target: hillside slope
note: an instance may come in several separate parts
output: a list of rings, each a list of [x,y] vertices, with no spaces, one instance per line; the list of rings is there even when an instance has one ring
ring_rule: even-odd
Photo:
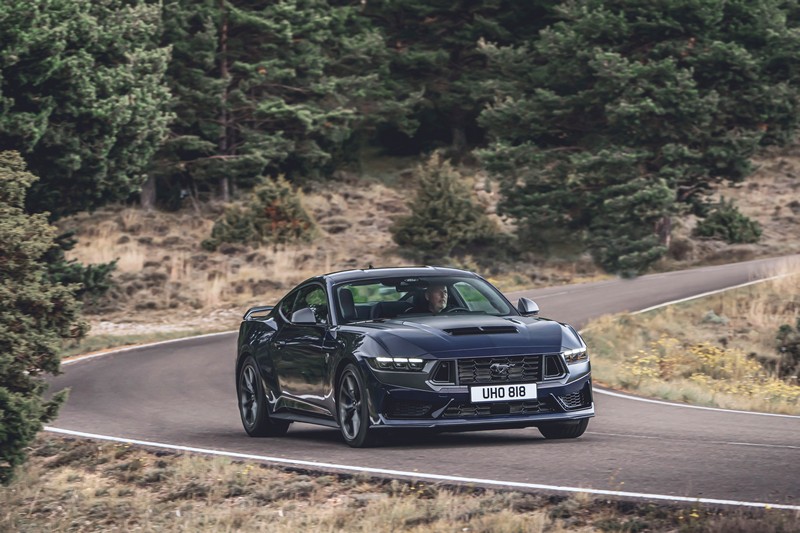
[[[93,213],[82,213],[59,222],[61,229],[74,229],[80,242],[69,256],[87,264],[117,260],[116,286],[106,298],[86,308],[94,334],[116,332],[153,332],[191,326],[209,330],[235,326],[247,306],[274,302],[291,286],[315,274],[343,269],[408,264],[390,237],[389,228],[395,218],[408,212],[407,202],[413,197],[413,171],[407,160],[381,173],[381,179],[342,173],[342,179],[316,185],[304,193],[302,201],[317,223],[319,233],[312,243],[298,246],[260,247],[224,245],[211,254],[200,247],[223,208],[221,204],[187,205],[178,212],[143,211],[137,207],[110,206]],[[688,237],[696,222],[691,217],[675,222],[670,256],[657,265],[658,271],[800,252],[800,179],[800,147],[793,146],[756,161],[758,169],[744,185],[722,187],[719,194],[735,201],[742,212],[762,224],[764,234],[759,244],[734,246],[718,241],[698,241]],[[602,275],[585,256],[576,262],[541,258],[531,262],[491,266],[491,271],[482,271],[503,289],[571,283],[596,279]],[[465,179],[474,186],[477,200],[492,214],[497,200],[496,184],[487,184],[485,176],[465,174]],[[463,258],[456,266],[479,269],[477,258]],[[493,215],[501,226],[506,222]]]

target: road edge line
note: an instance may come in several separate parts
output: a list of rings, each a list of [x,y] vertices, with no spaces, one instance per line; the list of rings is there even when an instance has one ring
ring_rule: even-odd
[[[643,309],[627,313],[633,315],[641,314],[664,307],[689,301],[741,288],[756,284],[783,278],[788,276],[790,274],[785,274],[781,275],[749,281],[745,283],[724,288],[714,290],[680,299],[666,302]]]
[[[241,459],[257,460],[280,465],[329,469],[381,475],[409,477],[413,479],[496,486],[503,488],[515,488],[591,494],[601,496],[615,496],[634,499],[669,501],[673,502],[777,509],[800,511],[800,505],[779,504],[707,498],[699,498],[597,489],[505,481],[404,471],[290,459],[177,445],[101,435],[46,426],[43,428],[49,432],[85,438],[132,444],[157,448]]]
[[[593,392],[607,395],[624,399],[668,406],[736,414],[765,416],[796,419],[800,419],[800,415],[794,415],[737,410],[695,405],[684,404],[620,393],[615,391],[597,388],[593,386]],[[666,302],[627,314],[634,315],[641,314],[664,307],[713,295],[732,290],[789,276],[791,274],[783,274],[781,275],[755,280],[741,284],[700,294],[677,300]]]
[[[175,338],[143,344],[110,349],[103,351],[73,357],[60,362],[61,366],[64,366],[104,356],[131,351],[150,348],[152,347],[185,341],[219,336],[235,333],[239,330],[229,330],[226,331],[202,334],[193,336]]]
[[[699,406],[666,401],[630,395],[604,389],[597,388],[593,386],[591,391],[598,393],[629,400],[658,404],[668,406],[704,410],[734,414],[755,415],[794,419],[800,419],[800,415],[795,415],[776,413],[765,413],[761,412],[737,410],[703,406]]]

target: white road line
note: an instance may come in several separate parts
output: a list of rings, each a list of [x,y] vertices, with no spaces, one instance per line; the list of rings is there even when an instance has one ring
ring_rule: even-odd
[[[655,436],[628,434],[623,434],[591,431],[587,431],[586,434],[590,434],[607,436],[620,437],[628,439],[638,439],[665,440],[675,442],[694,442],[688,439],[672,438],[667,438],[660,436]],[[755,443],[724,441],[703,441],[704,444],[712,444],[725,445],[758,447],[790,449],[800,449],[800,446],[757,443]]]
[[[657,494],[618,491],[507,481],[394,470],[290,459],[184,446],[132,439],[112,437],[45,426],[46,431],[79,437],[133,444],[172,450],[243,459],[256,460],[283,465],[318,468],[383,475],[409,477],[414,479],[495,486],[506,488],[532,489],[574,493],[584,493],[603,496],[613,496],[636,499],[732,506],[757,507],[757,508],[795,510],[800,511],[800,505],[794,505],[706,498],[697,498]]]
[[[771,413],[767,413],[727,409],[692,405],[664,401],[647,398],[638,397],[593,387],[593,392],[606,395],[625,399],[674,407],[703,410],[733,414],[753,415],[794,419],[800,419],[800,415],[794,415]]]
[[[207,338],[235,333],[238,330],[230,330],[221,332],[211,333],[188,337],[183,337],[161,341],[139,345],[126,347],[70,358],[61,362],[61,366],[64,366],[96,358],[103,356],[137,350],[184,341],[198,339]]]
[[[562,292],[558,292],[550,294],[540,295],[536,297],[536,300],[540,300],[546,298],[568,294],[572,291],[560,291]]]
[[[724,442],[712,441],[711,444],[723,444],[743,446],[763,447],[780,448],[792,449],[796,449],[800,450],[800,446],[784,445],[759,444],[755,443],[737,442]]]
[[[594,387],[592,391],[597,393],[625,399],[669,406],[737,414],[778,417],[794,419],[800,419],[799,415],[792,415],[735,410],[683,404],[633,396]],[[786,274],[752,281],[742,284],[704,293],[697,295],[656,305],[629,314],[640,314],[660,308],[736,289],[788,276],[790,274]]]
[[[651,436],[641,435],[635,435],[612,433],[592,431],[586,431],[586,434],[591,434],[609,436],[629,438],[645,439],[662,440],[662,437]]]
[[[707,292],[681,299],[663,303],[630,313],[633,315],[640,314],[664,307],[697,299],[732,290],[785,277],[791,274],[783,274],[783,275],[768,277],[725,288]]]
[[[516,488],[623,497],[632,499],[657,500],[676,502],[793,510],[800,511],[800,506],[792,505],[705,498],[696,498],[655,494],[605,490],[496,480],[393,470],[289,459],[176,445],[81,432],[48,426],[44,427],[49,432],[94,439],[127,443],[159,448],[235,458],[256,460],[285,465],[332,469],[345,471],[408,477],[425,480],[461,483],[471,483],[504,488]],[[630,396],[595,388],[594,392],[627,399],[670,406],[732,413],[792,418],[800,418],[800,416],[730,410],[673,403]],[[102,356],[188,340],[225,335],[236,331],[232,330],[222,332],[168,340],[77,357],[60,363],[66,365]],[[661,307],[777,278],[773,277],[666,303],[639,311],[633,314],[641,313]],[[743,445],[753,445],[746,443],[735,443]]]

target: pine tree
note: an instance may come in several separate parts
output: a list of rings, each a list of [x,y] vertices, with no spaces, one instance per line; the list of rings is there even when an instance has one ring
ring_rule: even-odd
[[[251,191],[248,200],[244,206],[232,205],[227,208],[224,214],[213,226],[210,239],[203,241],[202,246],[208,250],[215,250],[222,242],[261,245],[266,244],[277,245],[311,240],[314,233],[315,225],[303,206],[298,192],[282,175],[275,179],[267,178]]]
[[[633,0],[582,0],[562,5],[561,21],[541,33],[540,38],[521,47],[485,47],[495,73],[485,87],[495,98],[481,116],[481,122],[491,133],[494,143],[482,153],[485,163],[505,182],[504,210],[517,217],[524,236],[537,236],[532,244],[562,240],[564,231],[582,242],[610,272],[642,272],[665,252],[671,215],[689,210],[703,215],[709,192],[721,181],[740,181],[750,173],[750,157],[763,145],[787,141],[796,130],[799,110],[800,34],[787,21],[784,3],[776,0],[745,1]]]
[[[48,224],[46,214],[27,215],[24,210],[25,195],[28,189],[37,178],[25,170],[25,164],[17,152],[0,152],[0,415],[0,483],[6,483],[12,478],[15,468],[24,461],[26,449],[45,422],[52,420],[65,397],[62,391],[46,401],[43,396],[47,387],[43,375],[59,373],[59,348],[62,339],[81,337],[87,328],[79,319],[79,306],[74,296],[75,286],[65,286],[50,280],[43,257],[54,244],[55,229]]]
[[[286,0],[275,2],[260,0],[174,0],[165,5],[167,24],[167,42],[174,45],[174,59],[169,75],[178,117],[171,139],[161,156],[162,181],[215,192],[225,200],[232,186],[252,187],[265,175],[285,174],[289,178],[322,176],[342,161],[344,149],[354,138],[355,132],[367,130],[389,117],[402,117],[407,105],[387,88],[387,53],[382,37],[353,6],[334,6],[323,0]]]
[[[156,45],[160,30],[160,6],[144,0],[8,0],[0,4],[0,40],[3,44],[0,60],[0,146],[20,151],[28,161],[32,171],[41,178],[28,194],[29,208],[35,211],[49,210],[54,217],[127,198],[139,190],[145,178],[144,170],[164,136],[169,116],[164,109],[170,94],[162,82],[170,51]]]
[[[557,2],[552,0],[540,0],[521,2],[505,0],[461,0],[456,2],[444,0],[372,0],[364,4],[365,12],[385,34],[391,57],[391,77],[405,92],[423,95],[413,115],[422,126],[415,136],[422,138],[423,146],[430,148],[435,143],[448,143],[454,156],[461,156],[470,143],[474,144],[480,140],[476,119],[485,101],[482,93],[475,90],[485,77],[486,57],[479,51],[478,43],[483,40],[508,45],[522,42],[546,26]]]
[[[448,161],[442,159],[438,153],[434,153],[428,161],[417,169],[417,193],[409,203],[411,215],[397,219],[390,229],[396,243],[421,256],[424,261],[445,259],[456,249],[464,250],[473,245],[488,243],[497,233],[497,229],[482,209],[472,199],[471,192],[462,181],[458,173]]]

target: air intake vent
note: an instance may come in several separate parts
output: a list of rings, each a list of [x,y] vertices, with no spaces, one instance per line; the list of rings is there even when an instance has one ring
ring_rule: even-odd
[[[476,327],[454,328],[443,330],[447,333],[454,336],[490,334],[511,334],[518,333],[518,330],[512,326],[487,326],[485,327]]]
[[[444,361],[440,362],[437,368],[434,373],[433,381],[440,383],[454,383],[454,379],[453,364],[451,361]]]

